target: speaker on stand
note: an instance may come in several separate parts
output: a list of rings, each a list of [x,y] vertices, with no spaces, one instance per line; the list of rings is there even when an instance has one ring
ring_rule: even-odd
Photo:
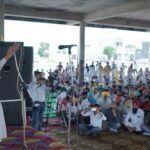
[[[20,84],[20,79],[18,79],[18,76],[17,69],[16,69],[14,57],[10,58],[2,69],[0,73],[0,100],[2,103],[4,114],[7,127],[8,125],[13,126],[20,126],[23,124],[21,110],[21,103],[20,96],[17,90],[17,83]],[[19,64],[19,71],[21,72],[23,61],[23,43],[19,42],[20,46],[20,50],[17,51],[16,54],[17,63]],[[7,49],[15,42],[0,42],[0,59],[2,59],[5,55],[7,51]]]
[[[24,49],[24,56],[22,70],[22,77],[25,83],[27,84],[31,83],[32,79],[33,67],[33,47],[30,46],[30,47],[25,46]],[[32,99],[30,97],[28,92],[26,88],[23,89],[23,94],[26,101],[26,110],[27,116],[32,117]]]

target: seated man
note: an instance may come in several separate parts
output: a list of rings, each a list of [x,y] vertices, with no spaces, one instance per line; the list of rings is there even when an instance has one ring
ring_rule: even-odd
[[[12,57],[15,52],[19,49],[19,45],[17,44],[15,44],[8,49],[6,54],[3,59],[0,60],[0,72],[2,68],[10,57]],[[7,137],[6,128],[5,121],[4,117],[3,110],[1,103],[0,104],[0,143],[2,139],[2,138],[6,138]]]
[[[107,91],[103,91],[102,93],[102,97],[96,102],[101,106],[102,111],[104,111],[109,108],[110,108],[110,107],[112,103],[112,101],[110,97],[110,93]]]
[[[106,120],[106,118],[104,114],[100,111],[100,108],[98,104],[94,104],[91,108],[91,110],[89,111],[84,111],[81,113],[83,117],[84,116],[90,116],[90,125],[83,124],[79,124],[79,130],[80,134],[91,135],[95,135],[100,133],[102,125],[102,121],[105,120]]]
[[[114,132],[118,132],[117,131],[121,126],[121,122],[120,124],[121,120],[121,115],[119,111],[118,112],[116,103],[113,102],[111,105],[111,107],[104,112],[104,113],[107,118],[107,122],[106,120],[107,127],[108,127],[110,131]]]
[[[122,116],[122,121],[124,122],[125,120],[126,115],[128,114],[128,112],[132,110],[132,105],[133,105],[131,98],[127,97],[126,100],[123,102],[123,104],[122,104],[121,113],[123,113],[121,115]],[[118,107],[120,109],[119,107]],[[124,124],[124,123],[123,124]]]
[[[65,99],[67,95],[66,90],[65,88],[61,88],[60,91],[60,93],[57,97],[57,110],[60,116],[60,110],[61,112],[60,108],[61,110],[60,106],[61,108],[61,104],[63,100],[64,99]]]
[[[94,93],[91,91],[87,93],[87,97],[89,102],[90,102],[91,105],[96,104],[96,100],[94,96]]]
[[[68,111],[68,107],[70,102],[71,104],[71,98],[67,95],[61,102],[60,107],[61,117],[67,129],[68,123],[68,113],[67,115]]]
[[[82,110],[86,110],[90,107],[90,103],[87,97],[87,92],[83,92],[83,100],[81,102],[81,108]]]
[[[131,132],[135,131],[140,132],[142,131],[142,127],[144,123],[144,111],[142,109],[138,108],[138,103],[137,105],[136,101],[133,102],[133,107],[127,114],[124,121],[125,128],[126,126],[129,131],[130,132]]]
[[[87,92],[83,92],[83,100],[81,102],[81,110],[83,111],[91,109],[90,108],[91,103],[90,102],[88,98],[87,97]],[[86,117],[81,117],[81,119],[85,124],[89,124],[90,122],[90,117],[88,116]]]

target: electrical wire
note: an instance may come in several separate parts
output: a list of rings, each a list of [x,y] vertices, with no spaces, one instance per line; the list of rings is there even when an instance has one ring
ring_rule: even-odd
[[[16,88],[20,97],[21,101],[22,118],[23,122],[23,150],[28,150],[26,139],[26,117],[25,106],[25,102],[23,97],[23,93],[21,91],[20,93],[19,86],[19,78],[21,81],[23,85],[24,81],[20,73],[19,68],[21,67],[21,63],[23,55],[23,49],[21,46],[20,51],[20,55],[19,66],[17,62],[16,54],[14,54],[14,58],[17,72],[17,79]]]

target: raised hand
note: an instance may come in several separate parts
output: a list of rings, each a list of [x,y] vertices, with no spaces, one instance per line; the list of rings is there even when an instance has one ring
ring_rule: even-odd
[[[14,55],[14,54],[20,47],[21,46],[17,43],[15,43],[10,47],[9,47],[5,56],[6,61],[7,60]]]

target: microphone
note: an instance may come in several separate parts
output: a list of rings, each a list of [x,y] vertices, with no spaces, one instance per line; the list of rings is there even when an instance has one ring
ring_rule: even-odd
[[[71,45],[59,45],[58,48],[61,49],[70,48],[78,45],[73,44]]]

